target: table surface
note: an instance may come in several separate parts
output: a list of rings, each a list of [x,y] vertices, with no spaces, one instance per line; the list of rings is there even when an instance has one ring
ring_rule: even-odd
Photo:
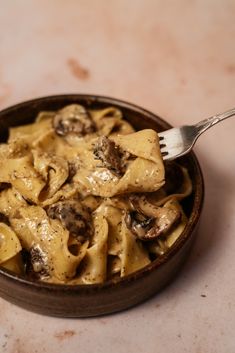
[[[97,0],[90,1],[82,0],[23,0],[8,1],[0,0],[0,108],[35,97],[63,93],[93,93],[120,98],[140,105],[158,114],[174,125],[189,124],[235,106],[235,76],[235,2],[227,0],[168,1],[158,0],[133,1]],[[205,205],[197,240],[186,264],[174,282],[158,295],[133,309],[113,315],[89,319],[63,319],[44,317],[21,309],[0,299],[0,351],[4,353],[40,353],[103,352],[124,353],[128,352],[195,353],[235,353],[234,329],[235,325],[235,165],[235,119],[231,118],[213,128],[200,138],[195,149],[201,164],[205,179],[206,192]]]

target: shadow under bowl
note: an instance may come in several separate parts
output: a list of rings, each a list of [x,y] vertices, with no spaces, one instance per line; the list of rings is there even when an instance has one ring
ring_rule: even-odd
[[[167,252],[139,271],[113,282],[109,281],[102,284],[84,285],[63,285],[42,283],[29,280],[0,267],[0,296],[10,302],[32,311],[46,315],[64,317],[87,317],[113,313],[133,306],[145,300],[160,290],[173,279],[189,253],[190,248],[196,235],[197,228],[202,209],[204,193],[204,187],[203,178],[199,164],[193,152],[177,160],[188,169],[193,185],[193,192],[184,202],[184,210],[189,218],[187,225],[179,238]],[[154,129],[159,132],[171,128],[169,124],[154,114],[132,104],[115,99],[101,96],[73,94],[69,95],[49,96],[28,101],[15,105],[0,112],[0,142],[6,141],[9,127],[32,123],[39,112],[45,110],[57,110],[68,104],[79,103],[91,109],[100,109],[111,105],[122,110],[125,119],[129,122],[138,130],[146,128]]]

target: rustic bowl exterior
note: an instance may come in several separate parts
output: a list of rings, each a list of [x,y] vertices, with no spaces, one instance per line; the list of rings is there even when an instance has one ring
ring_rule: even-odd
[[[22,276],[14,274],[0,267],[0,296],[5,299],[28,310],[51,316],[70,317],[86,317],[107,314],[126,309],[139,303],[156,293],[172,280],[186,258],[196,235],[198,223],[202,209],[204,193],[204,184],[200,167],[193,152],[178,161],[187,168],[193,183],[193,194],[184,201],[184,208],[189,218],[188,224],[180,237],[166,254],[160,257],[144,268],[137,272],[112,282],[108,281],[103,284],[85,285],[78,285],[72,286],[41,283],[27,280]],[[57,110],[68,104],[78,103],[92,109],[114,106],[122,110],[125,118],[138,130],[145,128],[152,128],[158,131],[163,131],[171,126],[157,116],[135,105],[111,98],[91,95],[61,95],[59,96],[51,96],[32,100],[11,107],[0,112],[0,141],[6,141],[9,127],[33,122],[38,112],[45,110]]]

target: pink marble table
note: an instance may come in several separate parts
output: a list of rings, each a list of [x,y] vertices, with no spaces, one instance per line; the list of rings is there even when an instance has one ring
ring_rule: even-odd
[[[109,0],[77,1],[73,0],[9,1],[0,0],[0,108],[31,98],[50,94],[65,93],[94,93],[108,95],[131,101],[157,113],[174,125],[193,122],[235,106],[235,2],[231,0],[181,0],[175,1],[149,0],[141,1]],[[198,238],[188,261],[176,280],[161,293],[145,303],[125,312],[100,318],[69,320],[45,317],[25,311],[0,299],[0,352],[5,353],[40,353],[103,352],[124,353],[128,352],[165,353],[235,353],[235,347],[235,182],[235,119],[231,118],[211,130],[199,140],[195,149],[200,160],[205,178],[206,190],[205,206]]]

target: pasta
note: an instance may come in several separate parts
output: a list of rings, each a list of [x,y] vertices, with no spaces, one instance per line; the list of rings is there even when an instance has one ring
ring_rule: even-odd
[[[175,163],[163,164],[159,144],[158,135],[154,130],[148,129],[137,131],[124,119],[120,110],[113,107],[97,110],[89,110],[78,104],[71,104],[57,111],[40,112],[32,124],[10,128],[8,141],[0,146],[0,265],[5,268],[29,279],[60,284],[85,284],[102,283],[108,280],[114,281],[139,270],[164,253],[176,242],[187,223],[187,218],[179,202],[192,192],[192,185],[187,169]]]

